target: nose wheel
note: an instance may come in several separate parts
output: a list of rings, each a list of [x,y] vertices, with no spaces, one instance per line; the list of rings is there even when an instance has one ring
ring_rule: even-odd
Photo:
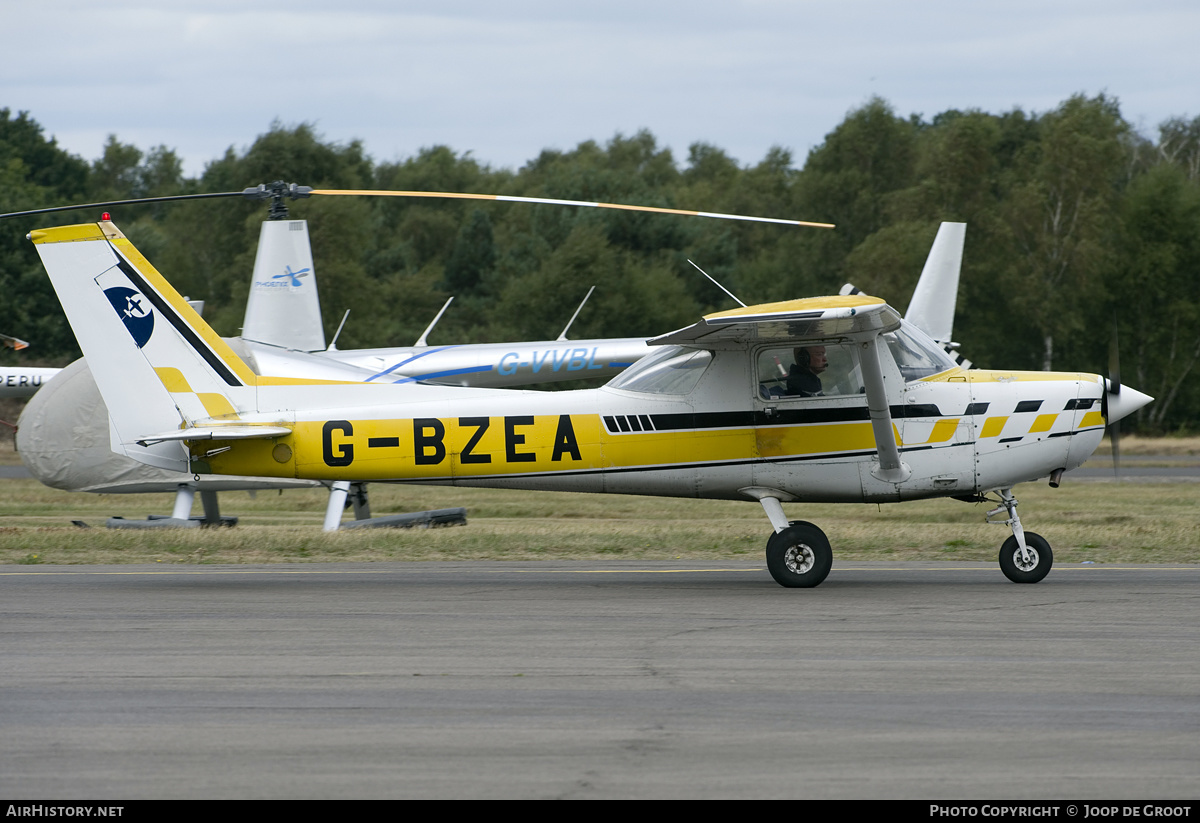
[[[1049,572],[1053,562],[1053,554],[1050,546],[1046,540],[1036,533],[1025,532],[1024,536],[1026,543],[1026,551],[1022,551],[1015,537],[1009,537],[1002,546],[999,556],[1000,569],[1010,581],[1017,583],[1036,583],[1045,577]]]
[[[1014,533],[1002,545],[999,556],[999,564],[1002,572],[1011,581],[1017,583],[1035,583],[1043,579],[1049,572],[1053,563],[1053,554],[1049,543],[1040,535],[1024,531],[1016,510],[1017,502],[1010,489],[1000,489],[999,493],[1001,500],[1001,505],[987,514],[987,522],[1009,525]],[[1008,516],[1005,520],[991,519],[1006,512]]]

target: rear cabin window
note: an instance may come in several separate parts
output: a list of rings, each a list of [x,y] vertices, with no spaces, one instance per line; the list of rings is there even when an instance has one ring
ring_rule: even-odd
[[[609,382],[608,386],[615,389],[652,394],[671,395],[687,395],[693,390],[711,362],[712,355],[710,351],[672,346],[668,346],[653,354],[646,356]]]

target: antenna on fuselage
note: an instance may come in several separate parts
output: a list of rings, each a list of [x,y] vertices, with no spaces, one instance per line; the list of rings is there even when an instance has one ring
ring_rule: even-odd
[[[718,287],[742,307],[746,307],[747,305],[721,284],[690,259],[687,261],[702,274]]]
[[[347,309],[344,314],[342,319],[334,335],[327,348],[328,351],[336,351],[336,342],[348,318],[351,309]]]
[[[556,342],[563,342],[567,341],[567,333],[582,309],[594,291],[595,284],[589,290],[577,308],[564,329],[556,339]]]
[[[428,336],[455,298],[451,295],[438,313],[416,342],[413,347],[428,347],[427,338]]]

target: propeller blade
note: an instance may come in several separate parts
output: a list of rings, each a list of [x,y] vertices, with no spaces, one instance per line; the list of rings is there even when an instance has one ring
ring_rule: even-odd
[[[1119,446],[1120,436],[1120,422],[1116,421],[1109,426],[1109,433],[1112,453],[1114,477],[1119,483],[1120,479],[1120,450]]]
[[[1118,399],[1121,392],[1118,328],[1114,325],[1109,350],[1109,376],[1105,394],[1103,400],[1103,410],[1106,421],[1113,404],[1109,403],[1109,394]],[[1120,426],[1119,418],[1112,421],[1108,427],[1112,454],[1114,477],[1119,483],[1120,479]]]
[[[367,196],[382,196],[416,198],[462,199],[599,208],[714,218],[743,221],[770,223],[803,227],[834,228],[834,224],[786,219],[666,208],[597,202],[487,194],[442,192],[378,190],[329,190],[313,189],[310,195]]]
[[[1115,326],[1110,340],[1109,355],[1109,390],[1114,394],[1120,394],[1121,384],[1119,357],[1119,350],[1118,331]]]

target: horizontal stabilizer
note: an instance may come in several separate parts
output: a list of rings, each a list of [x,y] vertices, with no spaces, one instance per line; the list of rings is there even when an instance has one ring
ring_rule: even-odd
[[[215,426],[213,427],[190,427],[139,438],[136,442],[142,446],[168,441],[236,440],[251,439],[269,439],[291,434],[292,430],[284,427],[264,426]]]

